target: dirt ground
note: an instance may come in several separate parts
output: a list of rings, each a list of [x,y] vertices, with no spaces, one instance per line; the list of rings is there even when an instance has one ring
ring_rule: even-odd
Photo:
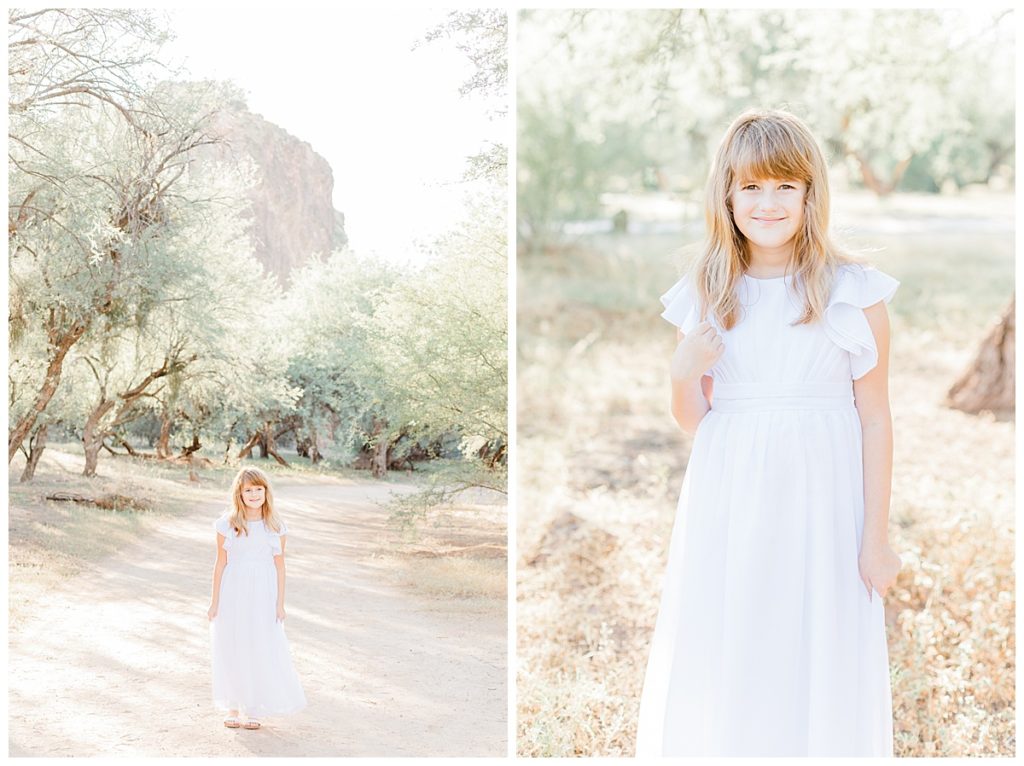
[[[274,479],[278,507],[291,528],[287,547],[286,632],[309,705],[295,716],[266,719],[260,731],[226,729],[211,700],[208,610],[214,558],[212,523],[223,507],[222,490],[209,489],[186,515],[158,519],[150,531],[34,596],[30,609],[18,609],[9,636],[9,739],[11,756],[504,756],[507,752],[507,620],[504,600],[441,598],[410,588],[395,576],[392,555],[380,555],[382,541],[392,536],[382,504],[396,485],[307,476]],[[25,523],[24,512],[12,507],[11,524]]]

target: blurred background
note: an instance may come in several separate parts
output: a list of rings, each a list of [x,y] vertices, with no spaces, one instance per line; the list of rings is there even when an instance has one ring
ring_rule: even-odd
[[[675,330],[661,319],[658,298],[677,279],[703,236],[703,187],[712,154],[731,119],[750,106],[786,108],[807,121],[830,161],[833,229],[839,241],[902,282],[889,310],[892,326],[890,389],[895,439],[889,540],[905,564],[886,600],[897,756],[1014,754],[1013,472],[1014,20],[1011,11],[963,10],[726,11],[674,9],[637,11],[523,11],[518,26],[517,201],[518,299],[518,750],[521,755],[633,755],[637,709],[673,517],[691,443],[671,419],[668,368]]]

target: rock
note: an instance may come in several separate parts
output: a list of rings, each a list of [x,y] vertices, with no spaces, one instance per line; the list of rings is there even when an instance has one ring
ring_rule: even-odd
[[[251,232],[255,255],[283,287],[287,285],[291,270],[302,267],[316,252],[324,256],[347,243],[343,213],[333,208],[333,172],[328,162],[314,151],[312,146],[235,102],[218,111],[210,130],[224,142],[204,148],[202,153],[208,153],[221,161],[236,158],[250,158],[261,176],[251,193],[253,218]]]

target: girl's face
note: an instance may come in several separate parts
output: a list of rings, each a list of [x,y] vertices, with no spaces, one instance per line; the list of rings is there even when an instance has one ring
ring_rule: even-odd
[[[241,494],[243,501],[246,507],[253,510],[261,510],[265,500],[265,488],[261,485],[247,483],[242,486]]]
[[[803,212],[806,184],[798,180],[775,179],[744,179],[740,178],[734,187],[731,197],[733,217],[738,228],[748,241],[752,252],[761,255],[767,255],[774,261],[776,256],[782,256],[782,260],[788,260],[795,237],[803,223]]]

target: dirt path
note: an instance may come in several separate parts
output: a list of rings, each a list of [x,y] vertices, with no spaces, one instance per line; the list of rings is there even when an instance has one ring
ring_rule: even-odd
[[[507,753],[506,615],[466,611],[458,602],[418,598],[392,584],[370,556],[383,534],[386,512],[377,507],[393,487],[318,478],[275,480],[280,509],[292,530],[288,540],[287,635],[309,705],[298,715],[266,720],[260,732],[225,729],[211,702],[208,611],[214,555],[212,525],[222,503],[204,503],[187,516],[161,523],[159,529],[52,590],[9,639],[9,731],[11,756],[126,755],[149,756],[503,756]]]

